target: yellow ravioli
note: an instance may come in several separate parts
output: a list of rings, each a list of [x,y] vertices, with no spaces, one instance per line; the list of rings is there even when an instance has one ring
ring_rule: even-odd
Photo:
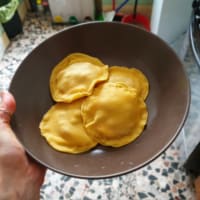
[[[82,100],[79,100],[69,104],[63,103],[58,103],[52,106],[49,110],[44,116],[41,122],[40,121],[40,126],[41,134],[53,148],[59,151],[63,152],[72,153],[74,154],[83,152],[87,151],[97,145],[95,144],[98,144],[94,141],[87,135],[83,126],[81,114],[80,110],[82,102]]]
[[[127,85],[128,86],[135,88],[139,95],[141,97],[145,100],[148,94],[149,90],[149,84],[147,79],[143,73],[139,70],[135,68],[130,68],[117,66],[113,66],[109,68],[109,73],[110,73],[109,77],[108,82],[121,82]]]
[[[147,117],[148,115],[146,105],[142,98],[138,98],[136,90],[127,86],[126,84],[120,83],[104,83],[96,87],[92,95],[86,98],[83,103],[81,107],[81,114],[83,118],[83,122],[87,132],[89,136],[101,144],[107,146],[119,147],[127,144],[131,142],[139,136],[142,132],[147,121]]]
[[[82,97],[91,95],[95,85],[100,82],[104,81],[108,79],[108,66],[103,64],[99,59],[83,54],[79,53],[71,54],[62,60],[53,70],[50,79],[50,87],[52,98],[57,102],[65,102],[69,103],[73,101]]]

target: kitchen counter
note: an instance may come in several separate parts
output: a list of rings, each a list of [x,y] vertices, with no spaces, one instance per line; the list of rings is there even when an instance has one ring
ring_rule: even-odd
[[[143,199],[152,200],[185,200],[194,200],[194,190],[191,179],[185,171],[183,167],[184,161],[194,148],[196,144],[200,141],[198,136],[200,129],[199,121],[200,119],[200,113],[197,112],[200,110],[200,77],[199,70],[195,63],[193,56],[187,44],[186,46],[186,55],[182,56],[181,54],[186,72],[190,80],[192,96],[191,101],[190,111],[183,130],[179,136],[169,148],[153,162],[141,169],[135,172],[126,175],[113,178],[96,180],[89,180],[74,178],[62,175],[49,170],[47,172],[44,183],[41,189],[41,200],[62,200],[66,199],[75,200],[95,200],[99,199],[106,200],[139,200]],[[11,79],[21,62],[27,55],[30,51],[44,40],[65,27],[66,26],[52,26],[50,18],[47,16],[39,16],[29,13],[24,23],[24,32],[13,39],[3,58],[0,62],[0,89],[7,89]],[[179,55],[183,39],[185,42],[185,36],[183,35],[178,40],[171,44],[170,44]]]

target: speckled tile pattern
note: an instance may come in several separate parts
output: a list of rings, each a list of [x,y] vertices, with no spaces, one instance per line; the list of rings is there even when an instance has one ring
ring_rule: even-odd
[[[199,135],[200,125],[198,125],[198,121],[200,118],[200,113],[198,113],[200,106],[200,94],[199,90],[200,80],[199,70],[195,64],[190,52],[189,51],[185,57],[184,63],[186,71],[190,78],[192,95],[190,112],[184,129],[185,130],[169,148],[163,154],[150,164],[135,172],[126,175],[113,178],[96,180],[89,180],[74,178],[62,175],[49,170],[47,172],[44,183],[41,189],[41,200],[109,200],[139,200],[143,199],[148,200],[191,200],[195,199],[193,186],[190,178],[186,173],[182,165],[185,158],[185,147],[194,146],[197,140],[193,138]],[[52,26],[48,16],[38,16],[29,13],[24,24],[24,32],[13,39],[3,58],[0,62],[0,89],[7,89],[11,79],[22,60],[24,59],[31,50],[44,40],[63,28],[65,26]]]
[[[193,194],[193,189],[190,183],[190,178],[186,176],[184,171],[182,167],[179,163],[179,159],[177,149],[173,146],[165,152],[165,153],[151,164],[136,172],[126,175],[110,179],[96,180],[91,180],[77,179],[59,175],[52,171],[48,171],[46,177],[45,182],[41,191],[41,199],[60,199],[91,200],[95,199],[110,200],[139,200],[143,199],[152,200],[159,200],[163,199],[176,200],[190,200],[194,199]]]

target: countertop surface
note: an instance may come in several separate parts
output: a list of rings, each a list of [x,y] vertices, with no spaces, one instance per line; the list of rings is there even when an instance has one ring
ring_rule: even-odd
[[[135,172],[125,175],[113,178],[96,180],[89,180],[74,178],[62,175],[47,169],[45,180],[41,190],[41,200],[62,200],[66,199],[75,200],[94,200],[98,199],[107,200],[139,200],[143,199],[152,200],[159,200],[163,199],[170,200],[194,200],[194,191],[191,179],[185,171],[183,164],[188,156],[198,143],[200,138],[200,127],[199,123],[200,115],[199,111],[200,109],[200,73],[192,54],[188,45],[187,34],[184,34],[177,39],[174,43],[170,44],[179,55],[183,62],[187,74],[191,84],[191,104],[189,113],[184,127],[178,138],[175,141],[166,151],[150,164]],[[30,51],[44,40],[65,27],[66,26],[52,26],[51,21],[48,16],[39,16],[29,13],[24,23],[24,32],[13,39],[12,40],[0,63],[0,89],[8,89],[10,81],[21,62],[30,52]],[[179,53],[182,50],[185,49],[185,53]]]

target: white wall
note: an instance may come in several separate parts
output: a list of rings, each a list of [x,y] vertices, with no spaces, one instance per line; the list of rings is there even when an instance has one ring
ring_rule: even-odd
[[[152,32],[158,35],[163,39],[168,42],[172,42],[174,40],[181,34],[187,30],[189,26],[191,13],[192,11],[192,4],[193,0],[154,0],[153,3],[152,15],[151,20],[151,28]]]

